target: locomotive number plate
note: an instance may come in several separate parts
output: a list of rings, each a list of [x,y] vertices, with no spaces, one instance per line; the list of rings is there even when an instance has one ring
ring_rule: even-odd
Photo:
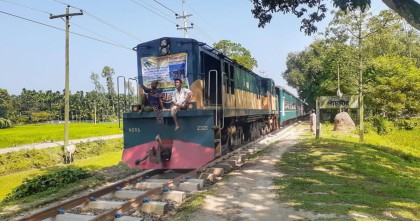
[[[208,130],[208,126],[206,125],[199,125],[201,126],[197,126],[197,130],[199,131]]]
[[[140,133],[141,129],[140,131],[140,128],[128,128],[128,132],[130,132],[137,133],[135,132]]]

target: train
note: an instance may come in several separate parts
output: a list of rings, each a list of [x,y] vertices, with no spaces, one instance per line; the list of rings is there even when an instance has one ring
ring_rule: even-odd
[[[306,104],[284,88],[277,86],[272,79],[263,77],[249,70],[205,43],[189,38],[162,37],[154,40],[142,43],[136,46],[138,74],[137,78],[138,84],[147,86],[153,81],[159,80],[158,91],[165,95],[165,109],[149,112],[141,111],[142,107],[138,104],[131,105],[131,109],[123,114],[123,126],[124,148],[122,160],[132,168],[155,169],[195,169],[228,152],[245,142],[249,142],[278,129],[306,115]],[[179,130],[174,130],[174,121],[168,109],[170,105],[170,95],[175,90],[173,79],[182,79],[184,87],[189,88],[193,94],[187,109],[177,112],[177,118],[180,125]],[[139,97],[142,97],[143,90],[138,90]]]

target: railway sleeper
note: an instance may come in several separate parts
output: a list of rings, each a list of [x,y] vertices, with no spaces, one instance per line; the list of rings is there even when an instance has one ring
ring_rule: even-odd
[[[225,172],[224,168],[214,167],[212,168],[207,169],[205,173],[213,174],[214,176],[219,177],[223,176]]]
[[[233,167],[229,164],[227,163],[219,163],[215,165],[215,166],[219,168],[223,168],[225,172],[226,173],[232,170]]]
[[[64,214],[60,214],[53,218],[44,219],[44,221],[87,221],[92,219],[96,217],[92,215],[86,215],[74,214],[66,213]],[[145,218],[127,216],[123,216],[114,220],[123,221],[143,221],[144,219]]]
[[[170,186],[171,187],[181,191],[193,192],[198,191],[202,188],[204,184],[204,180],[202,179],[190,179],[186,181],[185,182]],[[144,181],[139,183],[134,184],[133,187],[137,189],[151,189],[156,188],[160,186],[165,183],[169,182],[171,180],[157,179],[148,179]]]
[[[167,213],[169,209],[169,205],[167,202],[155,201],[149,201],[151,202],[144,203],[140,206],[139,210],[144,213],[149,213],[159,215],[163,215]],[[125,202],[108,201],[98,200],[96,201],[92,201],[87,204],[83,209],[85,210],[96,209],[107,210],[116,208],[122,205]]]
[[[151,201],[144,203],[139,207],[139,211],[146,213],[150,213],[158,215],[163,215],[167,213],[169,209],[169,203],[164,201],[170,201],[180,203],[184,202],[187,197],[187,192],[195,192],[203,188],[206,181],[214,181],[216,177],[222,176],[226,173],[241,166],[246,160],[250,153],[256,153],[262,149],[267,145],[263,142],[254,144],[235,153],[228,153],[222,157],[224,161],[217,163],[212,167],[202,171],[203,173],[199,174],[197,179],[188,179],[181,183],[179,182],[168,186],[173,190],[152,196]],[[127,186],[124,189],[102,196],[102,198],[114,198],[126,200],[135,198],[145,193],[144,189],[148,189],[157,188],[171,181],[171,179],[157,179],[149,178],[135,184]],[[85,205],[84,209],[109,209],[119,207],[123,202],[119,202],[105,201],[99,198],[101,200],[92,201]],[[89,220],[95,217],[95,216],[89,214],[85,215],[64,213],[66,214],[60,214],[53,218],[45,219],[49,221]],[[119,221],[144,220],[140,217],[135,217],[129,215],[115,219]],[[129,190],[129,188],[135,188],[140,190]],[[258,130],[254,130],[254,132],[259,132]],[[263,132],[268,129],[264,128]],[[159,201],[152,201],[154,200],[161,200]]]
[[[160,195],[153,195],[152,199],[173,201],[177,203],[181,203],[185,201],[187,195],[185,192],[181,191],[171,190],[173,191],[164,192]],[[135,198],[145,193],[146,193],[146,191],[134,190],[123,190],[119,191],[116,191],[112,193],[107,194],[101,197],[102,198],[109,198],[126,199],[130,199]]]

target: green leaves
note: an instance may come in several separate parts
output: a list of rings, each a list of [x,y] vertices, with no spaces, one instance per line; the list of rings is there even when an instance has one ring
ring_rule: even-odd
[[[41,192],[51,188],[63,187],[67,184],[73,183],[91,176],[88,171],[80,168],[67,168],[61,169],[56,171],[49,174],[39,176],[32,179],[25,179],[22,184],[22,185],[13,190],[13,192],[9,194],[5,199],[5,201],[15,200]]]
[[[370,75],[370,80],[368,84],[367,90],[371,99],[368,104],[373,105],[372,109],[376,109],[387,113],[388,116],[392,118],[396,118],[406,114],[412,115],[412,114],[420,112],[420,93],[419,89],[420,85],[420,69],[415,66],[413,60],[407,57],[397,56],[389,55],[391,56],[383,56],[373,59],[368,66],[368,71],[375,74]]]
[[[340,76],[340,90],[345,94],[358,94],[359,81],[359,71],[362,67],[363,88],[365,113],[376,115],[385,111],[389,118],[398,118],[405,115],[412,116],[420,113],[420,43],[420,33],[407,26],[399,16],[390,11],[382,11],[376,16],[370,16],[357,11],[349,13],[336,12],[335,21],[331,22],[324,35],[324,39],[318,39],[303,51],[288,54],[287,63],[287,69],[283,74],[289,85],[297,88],[300,97],[306,100],[309,104],[314,106],[316,96],[334,96],[338,88],[338,73]]]
[[[310,35],[316,33],[317,31],[316,23],[323,20],[327,11],[328,10],[324,0],[302,0],[298,1],[294,0],[251,0],[255,8],[250,11],[259,21],[258,27],[264,28],[266,24],[270,23],[274,13],[280,12],[284,13],[292,13],[298,18],[304,17],[302,20],[300,30],[303,30],[306,35]],[[396,12],[415,28],[420,29],[420,4],[414,0],[382,0],[387,6]],[[352,11],[359,9],[363,12],[371,6],[371,0],[333,0],[333,6],[345,12]]]
[[[250,51],[243,47],[242,46],[241,44],[232,42],[228,40],[222,40],[218,42],[216,42],[213,46],[214,48],[222,53],[226,56],[234,60],[241,65],[250,70],[251,70],[255,67],[258,67],[257,61],[252,57]]]

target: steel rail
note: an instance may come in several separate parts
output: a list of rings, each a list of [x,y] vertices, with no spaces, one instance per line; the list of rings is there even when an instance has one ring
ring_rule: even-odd
[[[225,154],[218,158],[217,158],[198,168],[188,172],[142,194],[132,199],[125,202],[121,205],[113,209],[107,211],[102,214],[97,216],[90,221],[115,220],[115,213],[125,213],[132,209],[139,208],[143,203],[143,198],[149,198],[152,196],[163,192],[163,188],[168,187],[172,187],[178,185],[183,178],[185,181],[188,176],[194,177],[196,174],[201,173],[234,155],[265,138],[267,136],[262,136],[255,140],[247,143],[230,152]],[[91,197],[97,198],[106,194],[116,191],[117,187],[121,188],[131,184],[136,184],[139,178],[143,180],[148,176],[152,176],[161,173],[166,170],[159,169],[157,170],[150,170],[144,171],[139,174],[129,177],[113,184],[83,195],[74,199],[67,200],[57,205],[51,206],[19,219],[19,221],[30,221],[41,220],[56,216],[58,210],[67,210],[75,207],[79,205],[89,203]],[[279,129],[273,131],[269,134],[277,132],[281,130]]]
[[[147,176],[152,176],[158,174],[162,172],[162,170],[147,170],[140,173],[122,180],[111,185],[101,188],[90,193],[83,194],[82,196],[72,199],[64,201],[61,203],[40,210],[32,214],[26,216],[17,220],[22,221],[37,221],[56,216],[58,210],[66,210],[75,207],[79,205],[88,203],[90,197],[96,197],[96,198],[109,193],[115,191],[116,187],[123,187],[130,184],[137,182],[137,179],[146,177]]]

